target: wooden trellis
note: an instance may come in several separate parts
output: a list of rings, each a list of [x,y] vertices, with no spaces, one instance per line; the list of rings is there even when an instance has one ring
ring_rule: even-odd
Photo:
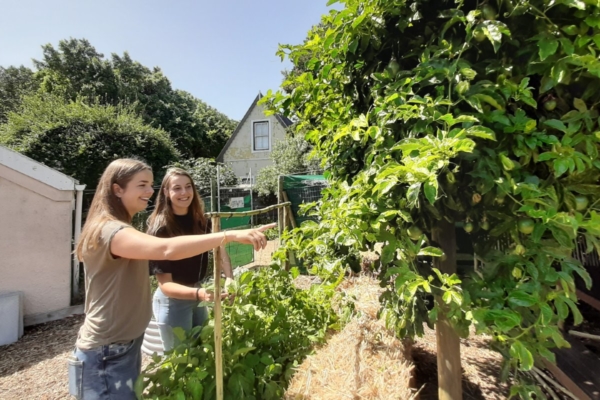
[[[216,395],[217,400],[223,400],[223,371],[222,348],[222,323],[221,290],[220,284],[221,276],[221,248],[219,246],[213,249],[214,269],[214,316],[215,320],[214,327],[215,349],[216,385]],[[291,202],[286,202],[274,205],[261,209],[242,212],[215,212],[205,213],[206,216],[211,218],[212,226],[212,233],[220,232],[221,223],[220,225],[221,218],[246,217],[264,214],[278,209],[278,215],[283,212],[283,221],[279,218],[280,233],[285,227],[285,223],[287,215],[290,211]]]

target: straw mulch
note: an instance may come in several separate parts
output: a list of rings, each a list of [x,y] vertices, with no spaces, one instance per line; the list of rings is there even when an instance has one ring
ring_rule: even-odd
[[[462,384],[464,400],[498,400],[508,398],[509,385],[499,381],[502,356],[489,348],[490,337],[482,335],[476,336],[473,331],[468,339],[460,339],[460,346],[462,365]],[[420,389],[419,400],[433,400],[438,398],[437,359],[437,348],[435,331],[425,327],[425,336],[415,339],[411,352],[415,365],[415,385]]]
[[[376,316],[379,306],[378,296],[382,291],[375,279],[362,275],[346,280],[342,285],[342,289],[347,295],[356,297],[356,307],[357,315],[346,325],[342,331],[333,335],[326,344],[303,362],[291,381],[284,398],[290,400],[301,400],[386,399],[411,399],[414,392],[411,388],[411,381],[413,366],[406,347],[386,329],[383,322],[378,320]]]

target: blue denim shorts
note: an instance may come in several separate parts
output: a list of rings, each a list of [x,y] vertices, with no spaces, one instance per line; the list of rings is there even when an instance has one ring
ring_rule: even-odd
[[[164,350],[167,351],[173,348],[176,344],[176,339],[173,333],[173,328],[179,327],[187,331],[191,330],[194,326],[201,326],[208,318],[208,311],[206,307],[198,307],[198,302],[194,300],[185,300],[170,298],[163,293],[158,287],[153,298],[153,312],[159,331]]]
[[[141,347],[143,340],[143,335],[138,338],[126,343],[115,343],[88,350],[76,349],[68,360],[69,374],[69,393],[79,400],[135,400],[134,384],[141,371]]]

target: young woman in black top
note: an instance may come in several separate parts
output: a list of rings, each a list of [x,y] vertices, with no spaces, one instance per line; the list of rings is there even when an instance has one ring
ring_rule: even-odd
[[[150,272],[156,275],[159,286],[153,296],[153,311],[165,350],[171,349],[174,345],[173,328],[180,327],[187,331],[196,326],[202,325],[208,316],[207,307],[197,307],[200,301],[213,301],[213,293],[198,286],[206,277],[208,268],[208,252],[192,257],[175,261],[149,261]],[[211,227],[204,214],[204,207],[191,176],[185,170],[178,168],[169,168],[163,180],[157,198],[156,206],[148,221],[148,234],[164,238],[176,236],[211,233]],[[221,250],[223,270],[227,279],[232,279],[231,263],[223,246]],[[223,298],[228,295],[222,294]]]

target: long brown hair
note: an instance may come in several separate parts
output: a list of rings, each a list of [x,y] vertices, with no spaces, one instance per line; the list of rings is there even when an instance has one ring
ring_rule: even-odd
[[[189,207],[188,214],[191,212],[193,220],[193,229],[192,234],[206,233],[207,229],[207,221],[204,212],[204,206],[197,191],[195,183],[189,173],[180,168],[173,167],[168,169],[164,177],[159,191],[157,195],[156,204],[155,208],[148,220],[147,234],[156,236],[160,230],[162,235],[168,237],[179,236],[184,234],[176,223],[174,214],[169,196],[166,193],[169,188],[171,179],[176,176],[184,176],[190,179],[193,190],[193,196],[192,201]]]
[[[76,255],[79,260],[83,261],[86,252],[95,248],[97,244],[103,225],[109,221],[118,220],[129,224],[132,217],[120,200],[113,191],[113,184],[118,184],[121,188],[125,189],[135,174],[145,170],[152,171],[151,167],[145,163],[141,161],[133,159],[117,159],[110,163],[103,173],[100,179],[76,248]]]

